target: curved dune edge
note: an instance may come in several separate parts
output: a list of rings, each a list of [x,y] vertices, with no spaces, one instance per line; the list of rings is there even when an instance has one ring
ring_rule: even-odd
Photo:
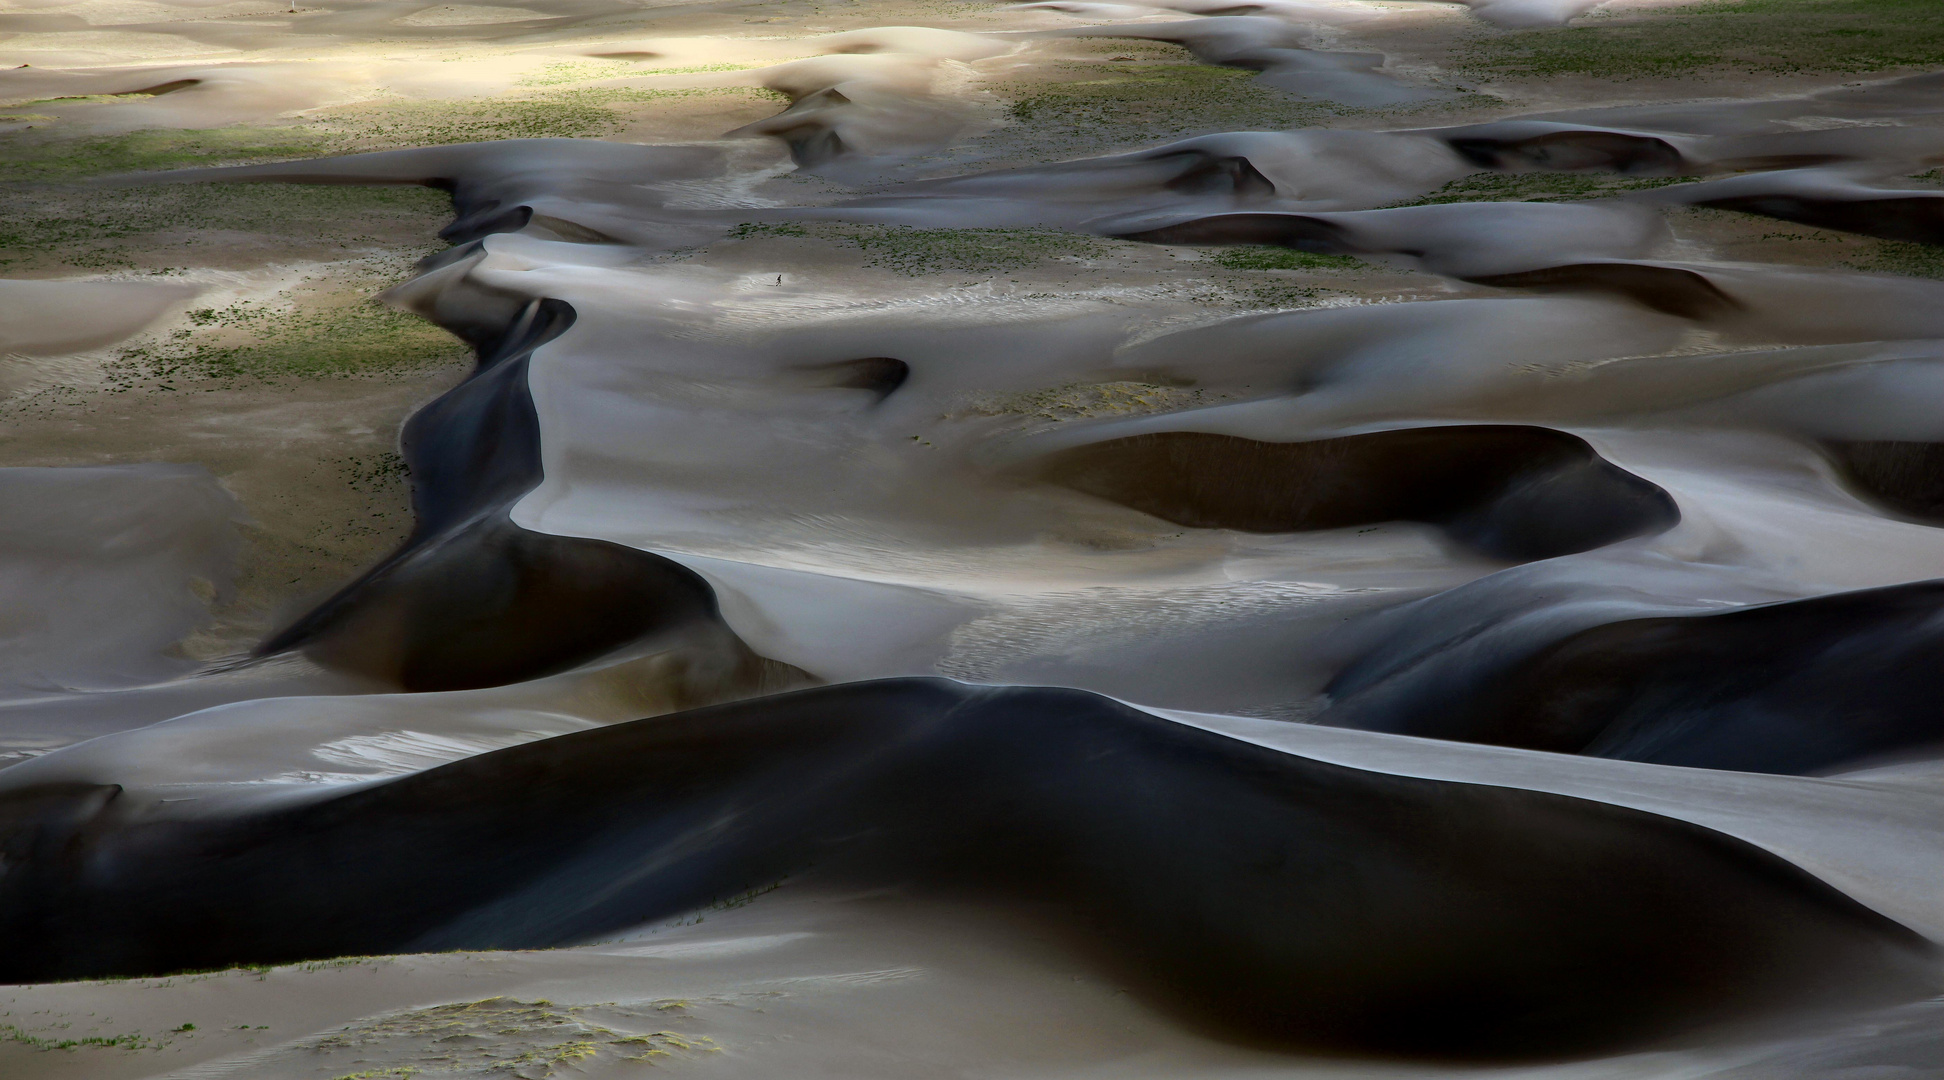
[[[1052,925],[1098,962],[1128,974],[1157,1005],[1228,1037],[1396,1054],[1489,1058],[1584,1051],[1771,1008],[1894,1000],[1932,992],[1933,947],[1778,859],[1715,832],[1617,807],[1518,790],[1408,779],[1331,765],[1205,732],[1078,691],[968,687],[908,679],[807,691],[557,736],[286,809],[128,816],[114,785],[29,786],[8,792],[0,919],[18,942],[0,976],[12,980],[153,972],[381,951],[555,946],[678,913],[783,874],[804,873],[832,888],[878,885],[1063,915]],[[1639,950],[1643,934],[1668,947]]]
[[[1160,0],[934,8],[640,8],[616,0],[170,7],[55,0],[2,16],[6,199],[50,219],[9,224],[8,273],[198,282],[210,291],[128,339],[85,336],[139,315],[141,292],[99,292],[37,357],[0,362],[11,468],[0,482],[0,978],[173,971],[178,975],[12,985],[0,1006],[0,1075],[23,1080],[675,1072],[880,1080],[968,1074],[1029,1080],[1473,1075],[1501,1080],[1820,1080],[1944,1061],[1944,766],[1933,720],[1944,326],[1936,231],[1944,76],[1875,70],[1929,12],[1650,0],[1546,0]],[[414,354],[453,358],[439,326],[475,348],[477,369],[398,378]],[[417,185],[426,190],[144,185],[178,180]],[[97,367],[113,386],[25,398]],[[335,154],[231,169],[97,173]],[[1749,74],[1773,50],[1810,70]],[[346,286],[323,298],[290,258]]]
[[[529,355],[573,326],[572,306],[467,285],[442,290],[428,313],[475,347],[479,360],[472,377],[410,417],[400,443],[413,477],[415,528],[397,552],[259,646],[259,658],[297,649],[326,666],[397,685],[407,691],[451,691],[503,685],[552,675],[605,657],[651,636],[687,638],[716,651],[753,686],[793,681],[750,652],[719,620],[712,592],[699,577],[664,558],[615,544],[532,532],[511,522],[510,507],[540,481],[539,431],[526,381]]]
[[[1268,443],[1186,431],[1136,436],[1061,451],[1036,464],[1040,477],[1185,525],[1259,532],[1288,532],[1349,527],[1399,519],[1438,524],[1455,538],[1494,557],[1516,560],[1552,558],[1671,528],[1679,519],[1678,509],[1664,491],[1603,461],[1584,441],[1550,429],[1501,426],[1451,426],[1387,431],[1312,442]]]
[[[1320,722],[1400,733],[1702,768],[1797,774],[1822,772],[1901,752],[1931,751],[1944,740],[1944,728],[1924,705],[1937,656],[1937,614],[1944,585],[1923,582],[1714,613],[1614,621],[1570,634],[1510,663],[1462,696],[1408,689],[1410,673],[1373,679],[1353,667],[1332,689],[1342,696]]]

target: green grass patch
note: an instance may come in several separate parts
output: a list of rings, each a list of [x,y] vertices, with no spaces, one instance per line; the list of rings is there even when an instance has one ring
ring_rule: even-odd
[[[1016,271],[1055,259],[1089,259],[1110,255],[1115,244],[1093,236],[1049,229],[1011,229],[999,228],[943,229],[821,223],[745,223],[730,231],[730,239],[797,238],[810,239],[857,249],[865,255],[861,265],[886,269],[914,277],[945,273],[991,275]]]
[[[519,78],[515,84],[522,87],[542,87],[564,85],[642,73],[641,63],[633,61],[570,60],[548,64]]]
[[[1944,280],[1944,248],[1918,243],[1882,240],[1870,240],[1873,249],[1864,256],[1846,263],[1852,268],[1865,271]]]
[[[641,69],[633,73],[639,75],[666,75],[708,73],[747,70],[766,65],[724,62],[711,64]]]
[[[68,1051],[86,1048],[121,1048],[130,1049],[159,1048],[159,1044],[139,1034],[127,1034],[108,1036],[88,1036],[77,1038],[55,1037],[36,1035],[14,1025],[0,1025],[0,1042],[27,1046],[40,1051]]]
[[[847,240],[866,254],[865,265],[881,267],[916,277],[945,272],[991,274],[1022,269],[1051,259],[1097,257],[1107,253],[1107,244],[1093,237],[1054,230],[1030,229],[933,229],[882,227],[853,233]]]
[[[1307,126],[1359,111],[1346,106],[1297,99],[1254,81],[1253,72],[1207,65],[1142,62],[1123,66],[1102,64],[1084,67],[1073,81],[1034,86],[1008,109],[1015,122],[1036,129],[1052,129],[1084,138],[1111,138],[1119,141],[1171,139],[1213,130],[1280,129]]]
[[[1450,182],[1431,194],[1399,204],[1403,206],[1494,201],[1555,202],[1578,201],[1608,197],[1695,181],[1696,177],[1641,177],[1604,173],[1529,172],[1522,173],[1480,172]]]
[[[1277,284],[1250,284],[1241,288],[1234,303],[1238,307],[1249,310],[1278,310],[1310,307],[1332,290],[1317,287],[1275,283]]]
[[[731,99],[788,105],[789,96],[768,89],[752,87],[703,87],[660,89],[604,86],[570,88],[528,97],[436,102],[396,100],[361,104],[318,116],[319,130],[335,134],[364,150],[384,146],[422,146],[521,138],[595,138],[617,133],[630,122],[624,107],[701,98]]]
[[[423,246],[450,217],[450,199],[444,192],[422,187],[214,183],[125,186],[0,184],[0,273],[23,266],[110,270],[136,267],[149,257],[199,245],[232,246],[235,233],[250,233],[311,249],[326,247],[349,249],[407,243]]]
[[[1934,0],[1719,0],[1711,3],[1618,16],[1591,16],[1575,26],[1520,31],[1482,39],[1458,59],[1458,69],[1475,77],[1543,77],[1574,75],[1611,79],[1690,76],[1717,70],[1765,73],[1849,73],[1944,66],[1944,4]]]
[[[709,73],[746,70],[758,65],[738,63],[724,63],[671,67],[643,67],[641,61],[575,60],[549,64],[520,78],[516,85],[523,87],[548,87],[627,77]]]
[[[191,313],[192,329],[173,331],[169,336],[122,348],[105,367],[111,389],[122,393],[140,386],[163,392],[184,390],[192,383],[409,375],[464,360],[468,351],[445,331],[415,316],[388,308],[373,299],[344,303],[324,303],[280,311],[252,301]],[[365,479],[375,484],[386,477],[376,473]]]
[[[25,181],[57,181],[134,172],[310,157],[330,152],[330,139],[318,132],[298,127],[139,131],[107,136],[68,137],[55,128],[0,132],[0,184]]]
[[[811,231],[805,226],[800,224],[784,223],[741,223],[730,231],[729,238],[738,240],[768,237],[809,237]]]
[[[68,134],[57,119],[45,126],[0,133],[0,184],[27,181],[61,181],[145,171],[318,157],[363,150],[538,137],[600,137],[620,131],[628,122],[625,106],[707,97],[734,98],[788,104],[788,96],[754,86],[647,89],[624,87],[574,87],[518,97],[455,101],[387,100],[361,103],[323,112],[303,126],[245,127],[199,130],[148,130],[105,136]]]
[[[1218,250],[1209,260],[1215,264],[1230,270],[1251,271],[1356,269],[1365,266],[1361,260],[1350,256],[1316,254],[1292,249],[1268,246],[1244,246]]]

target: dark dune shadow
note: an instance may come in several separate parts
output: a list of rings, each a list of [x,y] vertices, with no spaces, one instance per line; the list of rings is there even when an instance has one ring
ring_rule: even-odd
[[[1226,196],[1245,203],[1274,195],[1278,188],[1246,155],[1175,144],[1145,151],[913,181],[899,189],[895,196],[866,197],[838,205],[850,207],[874,207],[914,198],[930,200],[995,195],[1026,200],[1059,202],[1077,199],[1106,206],[1128,199],[1145,200],[1157,197],[1172,206],[1181,195],[1202,198]]]
[[[1664,530],[1679,521],[1678,508],[1662,489],[1608,463],[1576,436],[1538,427],[1485,425],[1415,428],[1304,442],[1275,443],[1197,432],[1155,433],[1082,446],[1049,455],[1034,466],[1039,477],[1182,525],[1266,533],[1332,529],[1399,519],[1440,525],[1458,541],[1494,557],[1515,560],[1550,558]]]
[[[1944,525],[1944,443],[1907,441],[1828,441],[1823,444],[1848,484],[1900,515],[1928,523]]]
[[[439,238],[455,245],[465,244],[491,234],[517,232],[527,227],[534,216],[530,206],[520,205],[503,208],[498,200],[488,200],[470,208],[437,233]],[[429,186],[439,187],[444,185],[434,184]]]
[[[1687,269],[1642,263],[1603,262],[1554,266],[1513,273],[1470,276],[1463,280],[1495,287],[1532,289],[1542,291],[1607,293],[1621,296],[1657,312],[1690,319],[1706,319],[1741,310],[1744,306],[1703,275]]]
[[[1344,695],[1321,723],[1466,741],[1695,767],[1804,775],[1883,755],[1944,742],[1944,714],[1937,708],[1936,674],[1944,664],[1944,582],[1925,582],[1707,614],[1623,620],[1572,633],[1488,678],[1468,695],[1426,686],[1411,694],[1382,696],[1382,684],[1362,685],[1353,668],[1330,691]],[[1363,707],[1358,694],[1374,694],[1382,707]]]
[[[1240,198],[1261,198],[1275,195],[1275,184],[1261,173],[1245,156],[1215,156],[1205,151],[1176,151],[1157,155],[1150,159],[1156,162],[1181,162],[1186,168],[1162,185],[1166,190],[1191,195],[1228,195]]]
[[[146,96],[161,96],[200,85],[203,80],[194,78],[185,78],[170,81],[134,90],[121,92],[122,95],[131,96],[139,95]]]
[[[576,314],[568,303],[497,290],[463,277],[414,295],[415,310],[472,346],[478,359],[470,378],[408,419],[400,440],[413,485],[414,530],[396,552],[258,646],[255,657],[298,650],[326,664],[418,691],[469,689],[521,681],[567,670],[651,637],[682,632],[684,644],[712,652],[710,667],[745,681],[742,692],[802,682],[805,674],[756,656],[723,624],[707,582],[673,560],[603,541],[532,533],[511,522],[510,507],[542,481],[539,426],[526,380],[530,355],[571,327]],[[446,269],[477,255],[482,237],[533,228],[576,243],[616,243],[615,236],[532,210],[537,159],[575,177],[571,188],[714,173],[722,154],[711,148],[624,145],[565,139],[536,139],[382,152],[331,159],[169,173],[182,181],[422,184],[449,192],[456,218],[440,235],[458,245],[421,262],[422,273]]]
[[[798,97],[784,110],[772,116],[726,133],[725,138],[748,134],[760,134],[777,138],[785,144],[794,163],[803,168],[814,168],[831,162],[848,154],[850,150],[835,128],[835,121],[853,101],[835,88],[825,87]]]
[[[713,592],[701,577],[672,560],[604,541],[531,532],[511,522],[509,508],[542,480],[538,421],[527,385],[527,367],[533,350],[564,333],[575,320],[572,306],[557,300],[533,300],[476,289],[469,302],[426,312],[476,348],[480,362],[471,378],[410,417],[400,443],[412,477],[415,529],[395,553],[259,646],[258,656],[298,649],[322,664],[391,682],[409,691],[459,690],[513,683],[563,671],[650,636],[692,629],[735,653],[732,665],[758,684],[771,664],[749,652],[720,621]]]
[[[459,690],[506,684],[565,670],[651,635],[715,621],[714,595],[704,580],[678,564],[607,542],[537,533],[520,528],[501,514],[492,514],[394,556],[263,648],[269,653],[297,646],[326,666],[381,678],[409,691]]]
[[[1681,153],[1663,139],[1626,133],[1590,130],[1549,132],[1525,137],[1493,137],[1481,135],[1447,136],[1446,143],[1467,160],[1483,168],[1514,171],[1543,170],[1569,171],[1608,170],[1629,174],[1674,175],[1689,169]]]
[[[1705,200],[1694,205],[1743,212],[1796,223],[1898,241],[1944,246],[1944,196],[1910,196],[1874,199],[1823,199],[1787,194],[1764,194]]]
[[[797,369],[805,374],[814,385],[867,391],[873,395],[876,403],[881,403],[900,388],[909,379],[910,367],[906,362],[893,357],[867,357],[848,360],[802,366]]]
[[[169,822],[126,806],[113,788],[75,785],[17,792],[0,802],[2,978],[10,981],[153,972],[384,951],[551,947],[682,913],[814,865],[813,880],[837,887],[898,885],[916,895],[971,899],[1047,919],[1158,1004],[1215,1034],[1261,1044],[1465,1058],[1533,1057],[1610,1048],[1766,1008],[1819,1003],[1846,1006],[1931,993],[1930,945],[1778,858],[1719,833],[1642,812],[1545,793],[1395,776],[1329,765],[1174,723],[1078,690],[981,688],[915,678],[831,687],[627,723],[514,747],[304,805]]]

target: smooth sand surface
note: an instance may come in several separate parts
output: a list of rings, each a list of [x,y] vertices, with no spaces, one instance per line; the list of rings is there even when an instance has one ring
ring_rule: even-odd
[[[1944,92],[1935,63],[1944,16],[1892,0],[1572,0],[949,3],[21,0],[0,7],[0,930],[0,1075],[10,1078],[803,1077],[1641,1078],[1926,1076],[1944,1069],[1935,680],[1944,457]]]

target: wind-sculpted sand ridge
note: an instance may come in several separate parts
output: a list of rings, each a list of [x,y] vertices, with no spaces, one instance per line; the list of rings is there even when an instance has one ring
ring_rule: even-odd
[[[1166,372],[1169,379],[1258,399],[1253,405],[1227,405],[1192,413],[1192,428],[1263,441],[1286,441],[1291,431],[1325,434],[1340,425],[1398,415],[1399,389],[1385,373],[1390,355],[1401,359],[1417,347],[1413,318],[1451,350],[1476,348],[1483,376],[1508,347],[1507,334],[1532,356],[1591,346],[1587,360],[1628,352],[1649,355],[1674,347],[1682,332],[1675,324],[1656,325],[1633,311],[1590,300],[1532,301],[1504,306],[1489,302],[1436,303],[1245,318],[1165,336],[1120,351],[1107,363],[1146,372]],[[1509,287],[1616,294],[1662,314],[1723,327],[1750,327],[1756,335],[1772,333],[1779,320],[1805,314],[1804,290],[1840,287],[1887,300],[1880,286],[1810,276],[1798,281],[1772,274],[1750,277],[1726,268],[1697,268],[1625,261],[1548,265],[1560,257],[1622,259],[1652,254],[1668,242],[1665,227],[1645,208],[1611,204],[1459,204],[1300,215],[1250,214],[1218,216],[1180,227],[1194,235],[1142,235],[1141,239],[1272,240],[1260,228],[1309,230],[1301,238],[1277,237],[1297,248],[1398,257],[1452,276]],[[513,144],[382,155],[312,165],[262,166],[197,176],[212,179],[322,179],[436,182],[453,190],[462,225],[455,238],[487,230],[527,231],[528,240],[503,231],[488,231],[486,243],[455,251],[401,296],[467,336],[464,297],[501,288],[498,266],[530,265],[533,258],[570,260],[598,278],[620,268],[610,246],[586,236],[540,248],[521,247],[542,237],[572,239],[556,226],[534,225],[537,205],[555,211],[547,217],[586,229],[563,214],[600,222],[600,232],[652,236],[642,225],[678,215],[682,222],[660,236],[661,244],[705,227],[710,211],[671,214],[654,181],[629,193],[626,206],[611,202],[595,219],[567,197],[572,174],[557,165],[536,169],[533,164],[549,160],[555,143]],[[836,214],[847,220],[940,221],[980,220],[993,210],[992,196],[1012,201],[1040,221],[1061,221],[1062,184],[1072,187],[1076,211],[1099,214],[1099,178],[1110,178],[1134,199],[1155,202],[1273,198],[1293,158],[1215,154],[1201,145],[1185,145],[1152,153],[1044,169],[940,181],[886,203],[858,202],[808,213],[821,217]],[[887,336],[859,325],[799,332],[789,348],[758,364],[778,403],[797,398],[805,371],[875,353],[902,366],[898,410],[853,420],[866,441],[884,441],[891,431],[917,421],[928,400],[947,406],[961,391],[937,382],[955,350],[938,354],[935,342],[918,348],[898,330]],[[958,446],[912,476],[950,475],[954,484],[973,483],[972,492],[992,483],[988,462],[1003,465],[1045,450],[1183,426],[1183,419],[1164,414],[1126,419],[1108,418],[995,443],[987,432],[965,427],[947,411],[941,419],[922,422],[933,433],[907,437],[921,446]],[[575,503],[561,506],[543,482],[536,505],[549,507],[544,516],[521,519],[522,525],[608,538],[668,554],[702,574],[713,590],[730,589],[739,608],[752,600],[767,610],[775,586],[744,577],[757,569],[735,554],[728,563],[710,553],[720,541],[673,540],[672,519],[659,530],[570,523]],[[823,643],[814,645],[786,629],[782,639],[774,631],[791,623],[769,612],[752,623],[746,615],[730,619],[744,635],[755,634],[757,650],[827,679],[924,671],[922,656],[947,654],[956,646],[923,644],[923,634],[909,643],[916,647],[899,659],[834,658]],[[1411,391],[1424,410],[1476,409],[1481,417],[1506,408],[1505,392],[1469,380],[1449,354],[1434,377]],[[914,576],[900,572],[901,587],[919,587],[893,606],[932,624],[924,635],[938,634],[968,618],[965,606],[991,603],[986,596],[938,605],[940,584],[959,592],[962,587],[928,569]],[[594,342],[639,339],[640,312],[615,308],[603,292],[574,296],[558,301],[594,320],[577,348],[609,348]],[[1891,305],[1867,309],[1850,304],[1855,336],[1883,334],[1887,319],[1901,318],[1914,323],[1902,336],[1931,333],[1923,306]],[[1496,539],[1485,541],[1486,550],[1529,557],[1656,530],[1642,519],[1626,528],[1586,530],[1589,540],[1532,546]],[[822,556],[786,571],[786,577],[808,569],[819,575],[811,588],[890,598],[882,582],[868,586],[844,583],[845,572]],[[1060,332],[1073,336],[1081,365],[1072,375],[1096,378],[1104,352],[1114,337],[1075,325]],[[1286,328],[1301,328],[1314,342],[1298,371],[1285,374],[1290,392],[1262,386],[1262,375],[1287,364]],[[1341,143],[1354,159],[1360,146],[1379,150],[1380,162],[1393,145],[1447,163],[1457,155],[1418,135],[1397,142],[1373,135],[1374,141]],[[1559,394],[1583,393],[1587,403],[1612,400],[1606,384],[1575,381],[1554,386],[1532,414],[1537,417],[1560,407]],[[662,168],[658,159],[625,147],[582,155],[590,164],[611,159],[615,168]],[[679,353],[696,349],[693,327],[697,316],[675,313],[693,302],[684,300],[671,310],[673,334],[664,347]],[[989,526],[1031,509],[1004,487],[986,489],[982,504],[1001,509]],[[712,160],[701,148],[674,148],[669,160],[678,177]],[[1221,342],[1219,366],[1201,360],[1184,367],[1166,358],[1184,348],[1185,355],[1206,353],[1196,342],[1204,338]],[[779,461],[746,441],[709,468],[720,468],[736,457],[750,462],[739,470]],[[1825,339],[1852,336],[1816,308],[1814,336]],[[820,513],[802,490],[779,491],[779,506],[803,504],[805,512]],[[1663,409],[1685,404],[1678,379],[1665,379]],[[1287,154],[1288,140],[1252,137],[1240,146],[1257,145]],[[1588,318],[1604,320],[1611,330],[1606,336],[1584,334]],[[754,387],[740,374],[721,384],[745,395]],[[500,301],[493,319],[514,320],[514,301]],[[1647,516],[1661,522],[1673,521],[1672,507],[1666,504]],[[720,379],[705,364],[682,378]],[[1557,320],[1557,330],[1545,330],[1540,311]],[[1410,513],[1389,513],[1369,520],[1409,519]],[[1258,339],[1264,368],[1251,360]],[[715,440],[697,428],[697,446]],[[658,424],[689,422],[668,413]],[[909,523],[890,525],[890,536],[910,528]],[[612,510],[596,512],[602,521],[616,521]],[[658,624],[641,622],[635,625],[642,634]],[[728,399],[711,394],[712,410]],[[713,211],[724,221],[736,211]],[[1750,386],[1776,378],[1771,374],[1757,378]],[[1482,392],[1471,407],[1459,403]],[[609,496],[634,497],[608,487]],[[1044,386],[1047,375],[1030,376]],[[870,400],[885,401],[879,389]],[[1195,524],[1224,524],[1212,518]],[[1721,396],[1719,384],[1707,394]],[[1316,168],[1314,157],[1301,167]],[[1930,287],[1912,284],[1913,293]],[[1308,233],[1329,238],[1316,242]],[[1242,236],[1231,230],[1246,225]],[[736,356],[733,348],[718,355]]]
[[[1943,15],[1907,0],[1486,0],[1457,4],[1308,0],[702,6],[322,0],[305,6],[50,0],[0,28],[0,920],[0,1074],[42,1080],[633,1075],[643,1065],[731,1077],[1151,1077],[1814,1078],[1936,1065],[1944,884],[1934,678],[1944,513],[1944,260],[1934,235],[1944,153]]]
[[[1618,295],[1656,311],[1685,318],[1702,319],[1738,310],[1742,305],[1705,276],[1691,269],[1618,260],[1666,245],[1664,227],[1657,217],[1623,206],[1532,204],[1455,203],[1433,206],[1318,214],[1233,213],[1115,235],[1126,239],[1167,244],[1208,245],[1249,244],[1277,246],[1322,254],[1403,258],[1426,270],[1490,286]],[[1598,262],[1552,260],[1611,259]]]
[[[1873,758],[1931,750],[1944,734],[1925,704],[1936,651],[1939,586],[1929,582],[1721,612],[1617,621],[1570,634],[1525,657],[1458,700],[1441,691],[1432,700],[1398,696],[1353,667],[1331,691],[1342,696],[1321,721],[1386,731],[1705,768],[1784,773],[1827,772]]]
[[[509,520],[509,507],[541,481],[539,433],[526,380],[531,352],[573,326],[574,309],[558,301],[527,300],[509,319],[507,311],[522,298],[477,288],[443,291],[430,313],[475,347],[480,360],[472,377],[413,416],[401,436],[401,449],[414,477],[414,531],[396,553],[261,645],[259,656],[299,649],[328,666],[389,682],[409,691],[460,690],[523,681],[585,664],[654,634],[690,632],[717,639],[753,671],[763,667],[717,620],[714,597],[700,578],[663,558],[614,544],[527,531]]]
[[[1893,999],[1927,986],[1930,946],[1773,857],[1708,830],[1591,802],[1502,788],[1414,780],[1329,765],[1203,731],[1079,692],[971,689],[935,681],[899,681],[812,691],[560,736],[288,809],[132,816],[114,786],[11,785],[0,917],[20,945],[9,953],[5,978],[122,974],[377,951],[556,945],[667,915],[806,869],[826,887],[895,883],[914,892],[979,896],[1054,921],[1109,968],[1131,964],[1145,995],[1244,1037],[1399,1053],[1488,1058],[1581,1049],[1833,994]]]
[[[1837,464],[1856,487],[1896,511],[1930,523],[1944,523],[1944,466],[1939,459],[1944,453],[1944,445],[1934,442],[1886,440],[1870,441],[1832,441],[1826,445]]]
[[[1852,184],[1816,182],[1806,175],[1800,178],[1784,173],[1762,178],[1766,183],[1716,181],[1707,187],[1706,197],[1693,199],[1694,205],[1751,213],[1777,219],[1900,241],[1934,244],[1944,243],[1944,193],[1883,191]]]

